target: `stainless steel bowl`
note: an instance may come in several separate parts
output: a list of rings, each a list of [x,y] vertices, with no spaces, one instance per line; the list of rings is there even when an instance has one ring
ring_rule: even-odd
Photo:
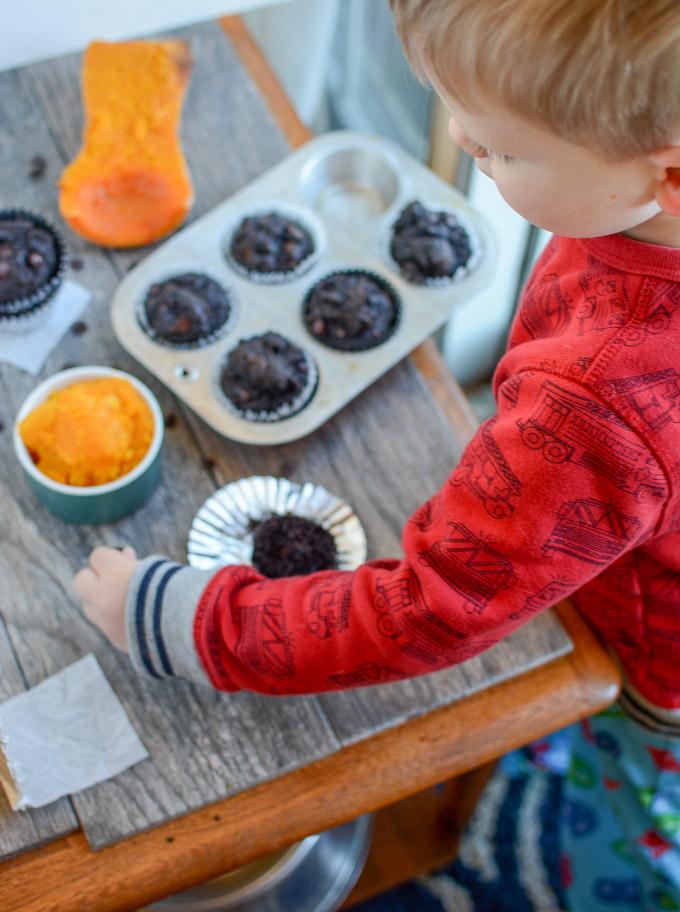
[[[310,836],[285,850],[273,854],[206,883],[166,898],[146,908],[148,912],[254,912],[331,912],[338,909],[357,881],[365,862],[369,847],[373,820],[372,815],[366,815],[320,834]]]

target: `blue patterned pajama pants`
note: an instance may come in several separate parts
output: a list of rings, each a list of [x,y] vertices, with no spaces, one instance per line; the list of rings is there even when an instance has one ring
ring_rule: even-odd
[[[680,733],[671,735],[648,729],[629,716],[616,704],[604,712],[569,730],[571,741],[571,761],[565,785],[562,828],[563,878],[570,912],[658,912],[662,910],[680,910]]]

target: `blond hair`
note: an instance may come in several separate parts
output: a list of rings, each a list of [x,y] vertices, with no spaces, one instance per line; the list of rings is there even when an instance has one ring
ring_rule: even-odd
[[[479,91],[519,115],[571,141],[593,148],[609,157],[624,159],[655,151],[677,141],[680,122],[680,0],[390,0],[407,57],[421,78],[428,73],[462,106],[472,106]]]

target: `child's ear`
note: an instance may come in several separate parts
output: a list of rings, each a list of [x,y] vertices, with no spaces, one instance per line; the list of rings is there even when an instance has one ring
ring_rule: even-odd
[[[680,145],[672,145],[649,155],[649,159],[656,169],[655,180],[655,198],[661,208],[670,215],[680,217]]]

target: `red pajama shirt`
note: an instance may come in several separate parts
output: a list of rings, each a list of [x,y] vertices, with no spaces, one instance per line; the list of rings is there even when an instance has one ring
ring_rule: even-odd
[[[139,568],[128,597],[128,631],[134,665],[155,675],[182,674],[228,691],[246,689],[272,694],[299,694],[392,681],[438,670],[476,655],[561,598],[569,595],[619,658],[630,682],[647,700],[667,708],[680,707],[680,250],[649,245],[618,235],[589,240],[553,238],[543,253],[526,287],[506,351],[494,376],[497,415],[482,425],[443,487],[404,522],[402,559],[371,560],[353,572],[327,571],[303,577],[269,580],[247,567],[227,567],[208,575],[154,557]]]

